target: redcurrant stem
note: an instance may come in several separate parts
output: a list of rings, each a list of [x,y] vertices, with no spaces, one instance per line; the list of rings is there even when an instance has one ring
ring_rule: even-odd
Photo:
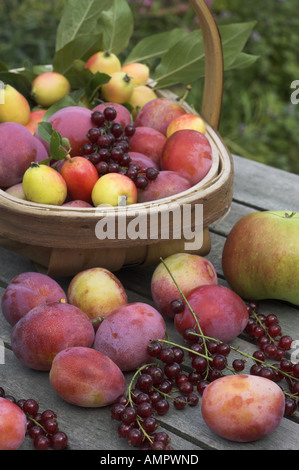
[[[253,314],[255,318],[258,323],[263,329],[265,333],[270,339],[271,342],[275,342],[274,339],[275,338],[272,338],[269,334],[267,330],[258,316],[254,310],[253,310],[252,314]]]
[[[28,418],[37,425],[42,428],[42,430],[46,433],[44,434],[49,434],[45,429],[42,424],[37,421],[31,416],[27,414],[26,413],[27,418]]]

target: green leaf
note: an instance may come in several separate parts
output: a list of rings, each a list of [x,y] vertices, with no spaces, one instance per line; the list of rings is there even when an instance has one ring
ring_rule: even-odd
[[[98,23],[100,14],[106,9],[108,9],[111,3],[111,0],[68,0],[67,2],[57,29],[55,50],[59,51],[67,44],[75,40],[78,36],[85,35],[89,35],[98,31]]]
[[[219,29],[221,36],[223,47],[224,65],[224,69],[228,69],[228,68],[234,61],[237,56],[243,49],[256,23],[256,22],[237,23],[228,25],[219,26]]]
[[[48,143],[50,143],[51,136],[53,131],[52,124],[49,122],[45,122],[41,121],[43,122],[38,123],[38,133],[40,137]]]
[[[69,141],[67,138],[62,138],[61,134],[56,130],[54,130],[51,123],[47,122],[40,122],[38,125],[38,132],[40,137],[49,143],[49,150],[50,156],[46,159],[40,162],[40,164],[47,164],[53,159],[61,161],[67,156],[71,149]]]
[[[247,54],[243,52],[241,52],[230,65],[225,70],[229,70],[237,68],[239,69],[248,67],[254,64],[259,58],[259,56]]]
[[[125,0],[112,0],[110,3],[112,4],[111,8],[101,14],[99,20],[101,24],[103,33],[103,50],[112,52],[117,55],[126,48],[133,33],[133,16],[130,8]]]
[[[16,89],[29,101],[31,101],[31,83],[29,79],[21,74],[12,72],[5,71],[1,71],[0,74],[0,81],[4,83],[4,84],[8,84],[15,88]]]
[[[156,58],[163,56],[173,45],[178,43],[181,40],[187,35],[190,34],[184,29],[176,28],[172,30],[165,32],[152,35],[142,39],[137,44],[131,51],[124,63],[139,62],[144,62]]]

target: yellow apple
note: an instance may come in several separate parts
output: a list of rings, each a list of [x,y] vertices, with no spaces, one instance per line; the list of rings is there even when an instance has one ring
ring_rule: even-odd
[[[3,104],[0,103],[0,122],[15,122],[24,125],[28,123],[30,116],[31,109],[29,104],[26,98],[16,89],[7,83],[4,87],[3,96]]]
[[[143,107],[144,105],[150,101],[155,99],[158,98],[158,97],[154,91],[149,87],[145,85],[138,85],[140,86],[135,86],[128,102],[133,108],[132,113],[133,118],[135,119],[138,113]]]
[[[120,71],[121,72],[116,72],[111,75],[111,78],[108,83],[104,84],[101,88],[101,90],[104,100],[112,102],[122,104],[128,102],[132,94],[134,87],[132,79],[124,72]]]
[[[137,62],[132,63],[126,64],[121,67],[121,71],[122,71],[126,73],[132,78],[134,85],[134,86],[143,85],[148,81],[149,77],[150,70],[148,66],[144,64]]]
[[[51,167],[33,162],[23,175],[23,188],[26,199],[29,201],[37,203],[55,205],[62,205],[66,199],[67,193],[67,186],[65,181],[58,171]]]
[[[169,137],[175,132],[179,130],[186,129],[191,129],[195,130],[204,134],[205,132],[205,124],[202,118],[196,115],[190,113],[186,113],[173,119],[169,124],[167,128],[166,136]]]
[[[121,64],[118,58],[115,54],[108,51],[99,51],[91,56],[87,61],[84,67],[88,69],[93,73],[99,72],[104,73],[110,75],[115,72],[121,71]]]
[[[67,78],[63,75],[59,73],[55,72],[46,72],[39,75],[33,80],[32,85],[32,95],[37,104],[43,107],[47,108],[59,101],[71,91],[71,87],[69,82]]]
[[[133,204],[137,202],[137,189],[135,184],[128,176],[118,173],[107,173],[99,178],[95,184],[92,191],[92,201],[94,206],[105,205],[117,206],[120,205],[128,205]]]

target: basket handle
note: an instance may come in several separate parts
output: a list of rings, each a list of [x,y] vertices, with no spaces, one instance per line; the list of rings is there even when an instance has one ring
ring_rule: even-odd
[[[210,9],[204,0],[190,0],[192,6],[198,18],[201,28],[204,40],[205,56],[205,74],[203,99],[201,113],[203,117],[214,129],[218,129],[219,127],[222,106],[223,86],[223,57],[221,37],[216,23]]]

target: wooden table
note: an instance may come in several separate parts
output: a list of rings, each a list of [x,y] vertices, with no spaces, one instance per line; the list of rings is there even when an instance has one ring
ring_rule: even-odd
[[[25,368],[16,358],[10,349],[10,335],[11,329],[4,317],[0,315],[1,339],[5,346],[4,363],[0,365],[0,384],[8,394],[12,394],[17,398],[36,398],[40,403],[40,409],[52,408],[57,412],[60,429],[65,431],[69,438],[69,450],[79,450],[122,451],[124,456],[130,448],[124,439],[117,437],[117,422],[110,419],[110,407],[91,409],[76,407],[63,401],[50,386],[47,372],[41,372]],[[234,197],[230,212],[220,223],[210,227],[212,248],[207,257],[214,265],[218,273],[219,283],[225,285],[221,264],[222,249],[227,235],[234,224],[244,215],[254,211],[275,209],[299,211],[299,176],[276,169],[235,156],[234,161],[235,166]],[[182,411],[177,411],[172,408],[165,417],[160,417],[161,430],[165,429],[172,438],[172,445],[175,450],[195,452],[203,449],[214,450],[299,450],[299,409],[292,417],[283,419],[279,427],[267,437],[252,443],[237,443],[225,440],[216,436],[204,424],[199,404],[195,407],[188,407]],[[154,267],[122,269],[117,275],[127,289],[129,301],[142,301],[153,305],[150,290],[151,277]],[[276,301],[265,301],[260,303],[261,311],[265,313],[274,313],[278,315],[284,334],[290,334],[294,340],[299,340],[299,308],[292,305]],[[0,252],[0,294],[3,295],[5,288],[14,276],[22,272],[36,270],[31,262],[24,258],[2,248]],[[257,348],[242,335],[232,343],[244,351],[252,352]],[[167,321],[167,327],[170,337],[176,341],[181,341],[174,329],[173,321]],[[33,450],[33,444],[28,436],[22,445],[21,450]],[[64,279],[60,281],[65,289],[71,279]],[[98,460],[102,453],[96,453]]]

